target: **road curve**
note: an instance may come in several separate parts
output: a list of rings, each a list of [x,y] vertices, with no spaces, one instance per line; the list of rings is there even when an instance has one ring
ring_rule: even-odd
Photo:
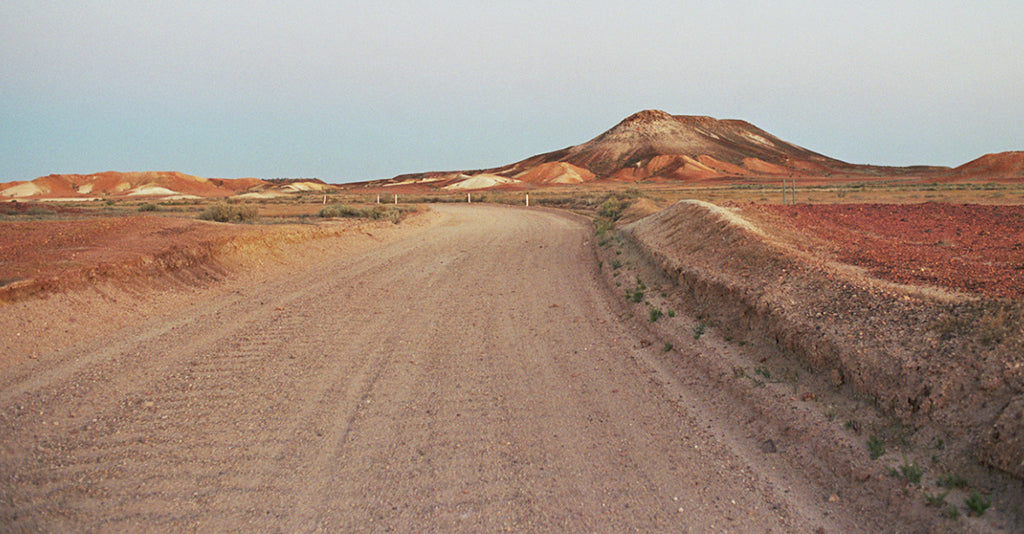
[[[0,375],[0,521],[6,530],[83,531],[487,532],[508,531],[572,532],[813,531],[822,525],[791,496],[722,442],[693,407],[666,393],[644,362],[642,345],[613,312],[611,295],[601,280],[587,224],[555,212],[473,205],[437,207],[441,221],[423,232],[356,254],[340,250],[328,260],[229,294],[218,294],[156,322],[125,329],[103,340],[68,345],[40,358],[54,363],[32,373]]]

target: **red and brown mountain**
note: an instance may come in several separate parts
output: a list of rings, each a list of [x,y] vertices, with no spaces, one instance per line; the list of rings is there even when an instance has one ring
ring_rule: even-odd
[[[496,178],[511,179],[521,184],[579,183],[600,180],[698,181],[712,178],[784,175],[820,175],[836,172],[853,172],[858,167],[784,141],[743,120],[721,120],[704,116],[677,116],[655,110],[646,110],[631,115],[609,130],[582,144],[539,155],[505,166],[488,170],[404,175],[387,181],[384,185],[424,183],[428,180],[435,187],[461,188],[460,183],[472,177],[483,175]],[[500,186],[509,187],[510,182],[500,181]]]
[[[655,177],[670,179],[697,179],[715,176],[762,174],[816,173],[852,167],[847,163],[827,157],[784,141],[744,121],[738,120],[720,120],[703,116],[675,116],[658,110],[645,110],[632,115],[601,135],[585,143],[557,151],[532,157],[499,170],[501,174],[553,162],[562,162],[587,170],[600,179],[637,179]]]

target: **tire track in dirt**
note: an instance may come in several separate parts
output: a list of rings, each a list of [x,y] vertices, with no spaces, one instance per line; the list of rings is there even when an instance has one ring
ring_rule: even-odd
[[[714,436],[699,407],[683,407],[669,398],[642,357],[646,350],[615,317],[600,283],[587,225],[554,213],[483,206],[438,206],[447,220],[415,236],[350,256],[340,251],[333,260],[206,303],[202,308],[122,332],[117,338],[60,351],[51,370],[0,378],[0,521],[12,529],[136,531],[504,531],[664,531],[709,530],[810,531],[819,526],[855,526],[854,520],[808,512],[807,495],[784,494]]]
[[[287,420],[289,406],[310,407],[282,388],[289,380],[294,390],[325,361],[325,343],[309,344],[307,324],[334,311],[317,295],[353,292],[331,275],[339,266],[328,265],[306,276],[314,282],[286,278],[273,286],[230,296],[190,316],[135,333],[108,347],[98,344],[65,352],[56,366],[38,375],[6,379],[2,393],[5,406],[14,405],[14,417],[5,409],[2,420],[8,466],[29,455],[38,471],[21,464],[15,478],[40,478],[45,482],[39,493],[17,496],[33,504],[17,513],[65,516],[68,527],[79,523],[75,505],[63,499],[66,494],[84,494],[90,502],[128,493],[136,482],[125,469],[143,465],[156,474],[144,477],[143,485],[154,489],[138,492],[123,514],[107,517],[109,527],[150,524],[154,518],[133,510],[174,509],[183,517],[207,517],[210,510],[199,491],[189,495],[173,489],[194,488],[224,472],[223,457],[242,450],[252,458],[272,457],[289,432],[258,442],[246,442],[247,424],[278,425]],[[376,260],[344,266],[350,278],[358,280],[379,266]],[[359,327],[352,322],[340,331],[321,329],[316,333],[328,340],[348,338]],[[40,441],[37,428],[49,420],[70,431],[70,435],[58,429]],[[359,302],[362,313],[374,313],[374,297]],[[215,494],[228,496],[236,489],[219,486]],[[200,422],[185,435],[181,425],[190,421]],[[19,444],[36,443],[34,451],[19,450]],[[247,471],[245,479],[260,479],[259,473]],[[35,425],[17,427],[27,419]],[[233,520],[238,518],[224,513],[216,514]],[[119,483],[127,477],[132,484]]]

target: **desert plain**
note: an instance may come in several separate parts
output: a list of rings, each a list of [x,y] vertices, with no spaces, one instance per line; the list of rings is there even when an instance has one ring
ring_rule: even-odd
[[[361,184],[332,185],[314,180],[216,180],[169,172],[51,176],[0,188],[0,499],[0,523],[9,531],[156,531],[917,532],[1012,532],[1024,529],[1024,155],[992,154],[958,168],[853,166],[791,145],[745,123],[645,111],[589,142],[495,169],[426,173]]]

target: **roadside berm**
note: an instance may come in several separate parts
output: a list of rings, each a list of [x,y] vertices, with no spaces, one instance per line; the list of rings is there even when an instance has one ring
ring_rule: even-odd
[[[779,356],[793,361],[809,374],[825,379],[837,391],[866,400],[887,416],[940,446],[943,458],[979,461],[1021,480],[1024,476],[1024,306],[1020,300],[981,297],[933,287],[904,285],[872,277],[865,270],[797,249],[790,241],[739,215],[738,211],[699,201],[682,201],[620,229],[624,237],[673,281],[672,293],[697,316],[705,318],[738,342],[772,345]]]

